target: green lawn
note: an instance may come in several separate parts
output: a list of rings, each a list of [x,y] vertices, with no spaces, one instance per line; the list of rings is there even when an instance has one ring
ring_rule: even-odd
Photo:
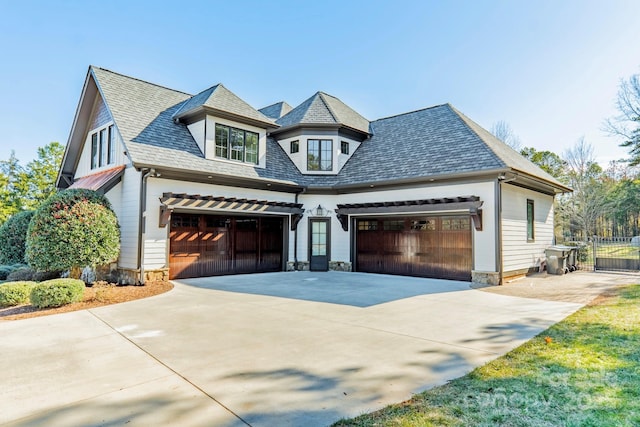
[[[613,295],[603,297],[504,356],[456,380],[418,395],[406,402],[390,406],[377,412],[338,422],[334,426],[592,426],[640,426],[640,285],[632,285],[620,289]]]
[[[629,244],[600,244],[596,246],[597,255],[598,257],[619,258],[623,258],[638,259],[640,255],[640,249],[636,246],[632,246]]]

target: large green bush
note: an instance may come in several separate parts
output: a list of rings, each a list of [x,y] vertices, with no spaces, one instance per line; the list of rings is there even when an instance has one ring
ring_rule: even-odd
[[[28,303],[30,299],[30,295],[32,290],[36,284],[35,282],[25,281],[20,281],[16,282],[10,282],[0,285],[0,307],[8,307]]]
[[[42,282],[33,287],[30,296],[31,304],[39,308],[57,307],[82,300],[84,295],[85,285],[83,281],[75,279],[55,279]]]
[[[22,211],[11,216],[0,228],[0,264],[24,263],[25,259],[25,246],[28,228],[30,221],[34,215],[34,211]]]
[[[95,266],[112,262],[117,259],[120,249],[120,231],[116,216],[107,198],[99,193],[90,190],[75,189],[63,191],[53,195],[42,204],[33,217],[28,229],[26,251],[26,259],[31,266],[40,271],[64,271],[76,267]]]

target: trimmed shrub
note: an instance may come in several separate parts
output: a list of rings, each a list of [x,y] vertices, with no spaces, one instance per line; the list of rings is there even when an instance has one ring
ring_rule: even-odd
[[[39,308],[57,307],[75,302],[82,301],[86,284],[80,280],[74,279],[53,279],[38,284],[33,287],[30,296],[31,304]]]
[[[0,307],[7,307],[29,303],[31,291],[36,286],[36,282],[26,281],[19,281],[15,282],[11,282],[0,285]]]
[[[120,249],[120,232],[117,218],[105,196],[93,191],[80,189],[72,189],[56,193],[43,203],[32,218],[27,234],[26,259],[31,266],[42,271],[65,271],[75,267],[93,266],[112,262],[117,259]]]
[[[40,282],[59,278],[61,277],[61,272],[57,271],[47,271],[43,272],[41,271],[37,271],[39,272],[35,272],[34,271],[32,280],[36,282]]]
[[[7,277],[7,281],[30,281],[34,280],[34,274],[35,274],[34,270],[29,267],[20,267],[13,270]]]
[[[25,248],[26,238],[30,221],[34,215],[34,211],[22,211],[11,216],[0,228],[0,264],[24,263],[25,259]]]
[[[6,280],[8,276],[14,269],[12,266],[4,265],[0,265],[0,280]]]

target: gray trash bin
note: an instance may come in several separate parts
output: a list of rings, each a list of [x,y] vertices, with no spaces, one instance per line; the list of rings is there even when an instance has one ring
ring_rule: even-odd
[[[561,275],[570,271],[570,267],[568,263],[568,259],[573,252],[575,248],[562,245],[557,245],[549,247],[544,251],[548,261],[547,266],[547,273]],[[551,262],[552,258],[550,257],[554,257],[557,259],[557,263]],[[574,268],[575,270],[575,254],[573,257]]]

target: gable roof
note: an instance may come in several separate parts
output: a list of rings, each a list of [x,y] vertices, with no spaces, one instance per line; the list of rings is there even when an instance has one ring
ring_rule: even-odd
[[[276,123],[283,127],[292,127],[298,125],[325,125],[329,124],[343,126],[368,134],[369,133],[369,121],[354,110],[345,104],[339,99],[323,92],[317,92],[285,115],[277,120]]]
[[[242,181],[246,185],[276,184],[283,188],[333,189],[338,191],[342,188],[436,180],[505,172],[522,173],[558,191],[571,190],[530,162],[450,105],[445,104],[369,122],[336,98],[319,92],[278,120],[291,126],[308,123],[326,123],[363,129],[365,123],[369,137],[355,150],[338,175],[303,175],[273,137],[266,137],[266,168],[239,163],[206,159],[184,123],[174,121],[177,112],[189,105],[201,105],[209,100],[220,84],[195,96],[95,67],[90,68],[58,178],[58,187],[69,186],[60,179],[73,175],[87,135],[90,113],[98,96],[102,97],[122,139],[126,153],[135,168],[158,168],[165,172],[211,178],[213,182]]]
[[[241,119],[248,119],[251,121],[271,127],[275,127],[275,123],[268,117],[251,106],[221,84],[217,84],[195,95],[181,105],[172,117],[178,119],[208,109],[217,112],[221,112],[233,115]]]
[[[271,119],[276,120],[283,116],[292,110],[292,108],[287,102],[281,101],[262,108],[258,110],[260,112]]]

